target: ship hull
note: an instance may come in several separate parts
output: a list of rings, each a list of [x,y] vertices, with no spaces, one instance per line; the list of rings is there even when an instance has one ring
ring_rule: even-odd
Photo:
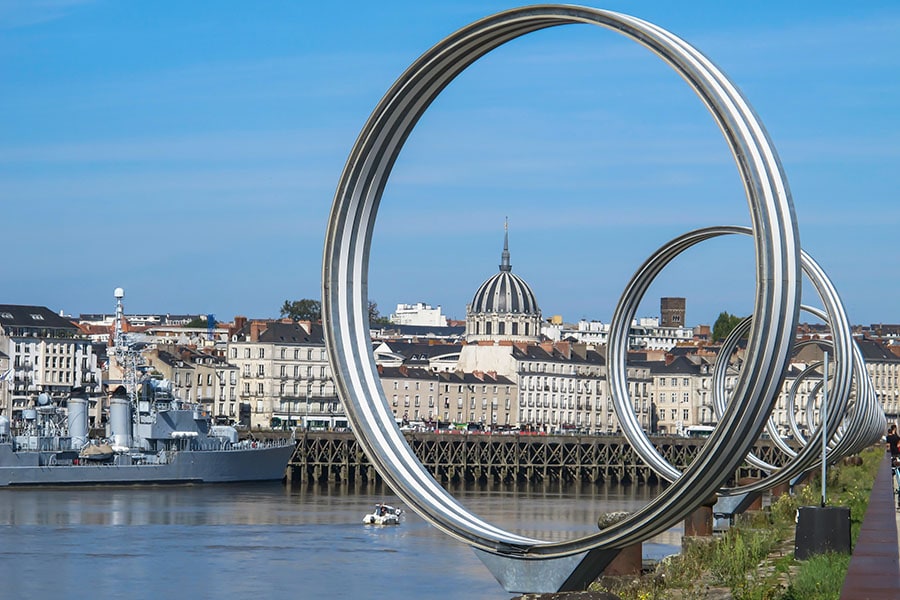
[[[167,462],[160,464],[117,464],[117,461],[100,464],[38,464],[37,453],[27,452],[13,452],[10,444],[0,444],[0,487],[22,486],[115,485],[213,483],[277,480],[284,478],[287,465],[295,447],[291,444],[233,450],[185,450],[172,453]]]

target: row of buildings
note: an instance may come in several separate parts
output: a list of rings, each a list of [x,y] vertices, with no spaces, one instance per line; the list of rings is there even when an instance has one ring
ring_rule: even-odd
[[[614,433],[620,429],[609,391],[605,348],[609,325],[594,321],[568,325],[556,318],[544,320],[533,289],[512,271],[506,236],[498,272],[481,284],[467,307],[465,324],[446,323],[439,310],[423,304],[399,305],[392,325],[373,330],[373,352],[383,385],[384,397],[398,421],[426,427],[462,427],[491,430],[518,429],[551,432]],[[145,315],[126,319],[132,335],[145,343],[143,373],[171,380],[177,397],[206,405],[217,420],[257,429],[289,427],[338,428],[347,426],[327,357],[321,324],[287,319],[252,320],[237,316],[232,323],[198,326],[191,316]],[[16,423],[42,392],[61,402],[74,391],[87,395],[91,402],[90,420],[95,427],[105,422],[108,394],[122,382],[109,349],[113,315],[87,315],[72,321],[43,307],[0,305],[0,412]],[[684,298],[662,298],[659,316],[633,322],[627,371],[631,408],[647,432],[680,435],[692,426],[715,424],[712,382],[719,347],[709,339],[709,327],[686,328]],[[888,420],[895,422],[900,414],[900,359],[895,353],[899,327],[873,326],[857,338]],[[795,357],[772,416],[781,434],[790,434],[787,393],[794,386],[796,419],[802,424],[815,381],[792,385],[803,371],[821,360],[830,333],[823,326],[803,325],[797,338],[812,340]],[[726,394],[735,386],[741,364],[741,351],[724,359]]]

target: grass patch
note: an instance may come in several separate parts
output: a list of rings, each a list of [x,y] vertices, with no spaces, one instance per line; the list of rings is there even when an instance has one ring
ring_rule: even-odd
[[[737,516],[733,527],[723,534],[710,539],[686,540],[681,554],[662,561],[654,572],[639,578],[601,578],[589,589],[614,593],[624,600],[649,600],[706,598],[714,588],[727,589],[735,600],[818,600],[837,599],[849,564],[849,555],[828,554],[801,561],[793,560],[793,541],[798,507],[821,504],[821,480],[818,474],[792,495],[785,494],[765,510]],[[840,465],[829,468],[826,505],[849,507],[851,515],[851,542],[855,544],[867,505],[878,466],[884,455],[882,448],[873,448],[862,453],[862,465]]]
[[[832,600],[838,600],[850,559],[850,555],[842,554],[825,554],[812,557],[804,563],[791,582],[781,600],[806,600],[811,599]]]

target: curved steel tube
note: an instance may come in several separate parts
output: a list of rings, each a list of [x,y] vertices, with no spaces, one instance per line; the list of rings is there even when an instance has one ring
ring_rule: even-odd
[[[327,229],[323,262],[323,320],[326,342],[338,390],[358,440],[380,474],[402,500],[437,527],[467,544],[496,554],[526,558],[566,557],[591,549],[620,548],[655,535],[679,521],[716,490],[725,475],[737,468],[768,416],[769,401],[777,392],[788,360],[799,311],[800,264],[798,235],[789,190],[779,159],[763,127],[737,88],[703,54],[672,34],[650,23],[622,14],[577,6],[541,5],[510,10],[482,19],[448,36],[416,60],[388,91],[364,126],[352,150],[338,184]],[[744,185],[753,231],[756,259],[756,297],[746,361],[736,388],[736,398],[707,448],[674,484],[641,510],[607,530],[575,540],[560,542],[539,541],[500,529],[470,513],[451,496],[422,467],[396,427],[377,374],[369,342],[367,281],[370,246],[377,209],[390,171],[404,143],[420,117],[445,86],[479,57],[511,40],[541,29],[582,22],[613,30],[646,47],[671,66],[687,82],[709,109],[728,143]],[[624,342],[610,347],[610,363],[624,365]],[[614,329],[628,328],[618,311],[613,320]],[[712,452],[720,444],[731,452]],[[624,340],[623,331],[616,331],[617,339]]]

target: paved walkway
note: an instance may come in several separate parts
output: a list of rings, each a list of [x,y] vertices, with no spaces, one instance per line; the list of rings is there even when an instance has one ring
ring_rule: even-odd
[[[883,600],[900,598],[900,524],[900,517],[894,492],[889,456],[885,455],[876,475],[866,513],[864,517],[841,592],[840,600]]]

